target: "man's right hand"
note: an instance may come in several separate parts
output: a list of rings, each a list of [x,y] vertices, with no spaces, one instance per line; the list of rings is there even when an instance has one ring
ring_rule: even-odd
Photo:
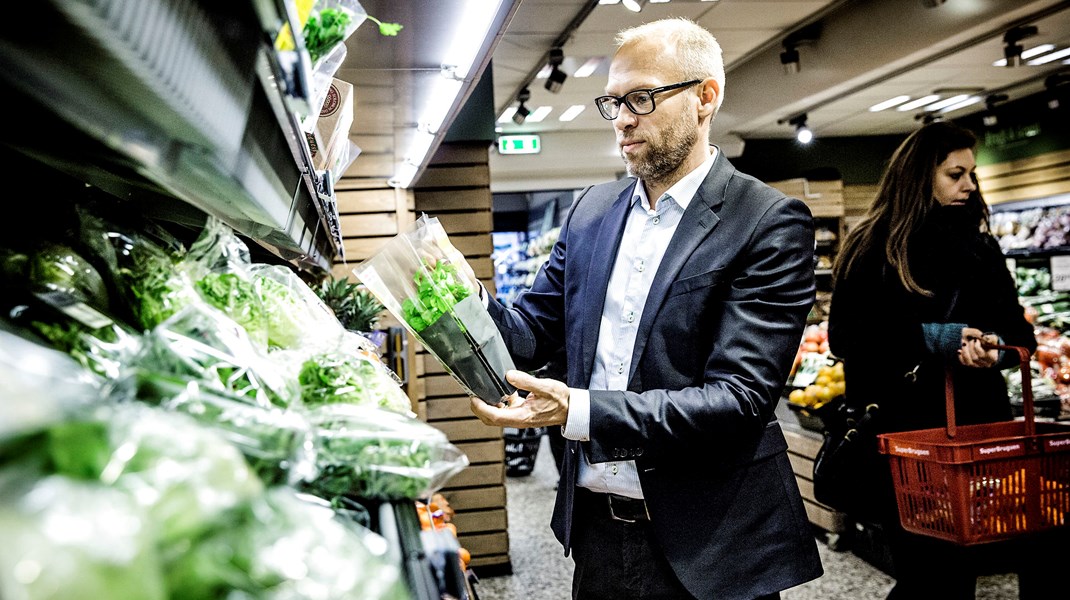
[[[522,428],[531,428],[565,424],[567,420],[570,391],[565,383],[554,379],[538,378],[519,370],[509,370],[506,375],[507,381],[519,389],[516,393],[506,397],[496,406],[492,406],[477,398],[471,398],[472,411],[485,424],[505,427]]]

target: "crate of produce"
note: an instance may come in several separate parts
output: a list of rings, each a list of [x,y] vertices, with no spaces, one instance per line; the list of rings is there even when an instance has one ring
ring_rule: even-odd
[[[946,406],[948,421],[946,427],[878,435],[880,451],[889,456],[901,524],[908,531],[950,541],[962,545],[971,545],[1006,539],[1067,526],[1070,521],[1070,424],[1036,422],[1029,373],[1029,353],[1026,349],[992,344],[988,347],[1019,352],[1023,374],[1024,420],[962,426],[956,426],[954,416],[954,396],[949,373],[947,383]]]
[[[507,427],[502,430],[505,446],[506,472],[507,476],[523,476],[530,475],[534,468],[538,452],[545,429],[541,428],[532,428],[520,429]]]

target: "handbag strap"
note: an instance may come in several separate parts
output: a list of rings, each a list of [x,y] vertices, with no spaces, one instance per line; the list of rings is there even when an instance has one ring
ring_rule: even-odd
[[[1018,352],[1022,379],[1022,386],[1025,432],[1027,436],[1035,435],[1035,421],[1030,364],[1030,351],[1023,347],[990,343],[981,339],[983,349],[990,350],[992,349]],[[948,439],[953,439],[957,431],[955,415],[954,398],[953,371],[952,367],[949,363],[945,369],[945,404],[947,419],[946,431]]]

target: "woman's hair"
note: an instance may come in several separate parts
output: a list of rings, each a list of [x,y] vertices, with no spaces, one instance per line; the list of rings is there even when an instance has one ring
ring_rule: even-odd
[[[675,54],[667,54],[666,58],[672,61],[672,68],[683,80],[712,78],[717,82],[719,91],[714,114],[718,111],[724,98],[725,72],[721,48],[715,37],[707,30],[690,19],[679,17],[658,20],[623,30],[617,33],[615,40],[618,49],[624,46],[639,43],[657,42],[675,50]]]
[[[905,288],[909,291],[930,297],[933,293],[921,287],[911,272],[908,259],[908,243],[915,232],[920,228],[928,214],[937,204],[933,196],[933,185],[936,168],[954,151],[974,148],[977,137],[969,130],[950,122],[938,121],[926,125],[909,135],[894,152],[880,181],[875,199],[866,217],[847,237],[834,267],[837,280],[847,274],[855,262],[864,252],[882,243],[886,260],[897,273]],[[987,219],[987,207],[982,208],[983,219]],[[983,201],[977,193],[975,198],[983,205]]]

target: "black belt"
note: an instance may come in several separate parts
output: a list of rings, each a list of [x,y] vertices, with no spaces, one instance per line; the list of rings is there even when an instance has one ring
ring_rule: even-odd
[[[615,494],[594,492],[584,488],[577,488],[577,491],[588,495],[595,510],[607,510],[610,518],[617,521],[632,523],[651,520],[645,500],[627,497]]]

